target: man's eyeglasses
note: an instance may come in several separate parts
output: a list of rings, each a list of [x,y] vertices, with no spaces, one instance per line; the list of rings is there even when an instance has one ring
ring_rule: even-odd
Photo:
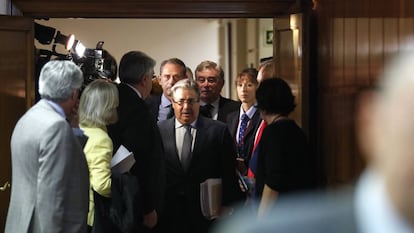
[[[191,106],[194,105],[194,104],[199,102],[199,100],[197,99],[188,99],[174,100],[173,98],[173,102],[179,105],[179,106],[183,106],[185,103]]]

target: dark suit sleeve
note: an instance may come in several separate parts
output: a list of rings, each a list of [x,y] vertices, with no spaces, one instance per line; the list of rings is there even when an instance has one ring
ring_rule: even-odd
[[[163,176],[161,176],[163,159],[162,160],[163,148],[157,124],[151,114],[148,111],[147,114],[143,114],[140,123],[135,125],[135,127],[130,127],[126,130],[125,135],[131,135],[125,138],[125,142],[133,149],[136,161],[136,166],[134,166],[132,172],[138,176],[141,189],[143,209],[144,213],[148,213],[154,209],[156,209],[160,202],[160,187],[163,183]],[[129,131],[133,129],[135,133]]]
[[[240,201],[244,198],[244,195],[240,189],[238,185],[238,180],[236,173],[236,156],[237,154],[235,144],[233,139],[227,127],[223,127],[222,132],[222,140],[221,161],[223,192],[223,205],[228,206]]]
[[[138,177],[138,180],[141,198],[139,204],[143,209],[144,214],[156,209],[161,204],[162,196],[162,190],[164,182],[162,174],[163,170],[163,154],[164,152],[156,120],[143,100],[138,97],[130,88],[120,83],[119,89],[120,103],[118,110],[118,115],[119,119],[117,123],[108,127],[108,131],[114,143],[114,151],[116,151],[120,145],[124,145],[129,150],[133,152],[136,162],[131,171],[132,174]]]

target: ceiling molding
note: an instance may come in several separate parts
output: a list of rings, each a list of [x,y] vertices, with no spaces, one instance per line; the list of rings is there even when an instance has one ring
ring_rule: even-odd
[[[177,0],[173,1],[169,0],[80,0],[56,0],[52,1],[48,0],[13,0],[13,4],[22,12],[23,16],[37,18],[246,18],[253,17],[261,18],[272,17],[298,12],[291,12],[293,8],[297,9],[298,2],[308,2],[312,0],[246,0],[242,1],[228,0],[212,0],[208,1],[192,0]]]

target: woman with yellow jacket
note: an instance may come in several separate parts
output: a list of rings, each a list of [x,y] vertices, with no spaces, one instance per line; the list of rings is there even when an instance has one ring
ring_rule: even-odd
[[[113,143],[108,135],[106,125],[117,122],[117,114],[116,109],[119,102],[117,89],[115,84],[104,80],[98,79],[88,84],[82,93],[79,106],[79,120],[80,126],[88,138],[84,151],[88,165],[90,182],[90,200],[88,218],[88,224],[94,232],[114,232],[105,225],[110,223],[110,219],[104,220],[94,221],[95,210],[94,191],[96,192],[95,197],[103,197],[107,198],[111,197],[111,160],[113,153]]]

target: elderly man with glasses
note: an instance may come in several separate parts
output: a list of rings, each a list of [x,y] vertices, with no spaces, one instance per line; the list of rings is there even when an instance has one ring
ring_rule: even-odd
[[[207,217],[203,216],[200,205],[200,183],[210,178],[219,178],[222,182],[222,193],[218,197],[221,201],[220,215],[225,213],[231,205],[242,198],[242,193],[239,188],[235,169],[236,148],[232,138],[225,124],[199,115],[200,102],[200,93],[197,83],[188,78],[176,83],[171,90],[171,96],[175,117],[158,123],[165,151],[166,167],[166,183],[164,215],[160,217],[160,232],[179,233],[185,233],[196,232],[201,233],[209,231],[212,221]]]

